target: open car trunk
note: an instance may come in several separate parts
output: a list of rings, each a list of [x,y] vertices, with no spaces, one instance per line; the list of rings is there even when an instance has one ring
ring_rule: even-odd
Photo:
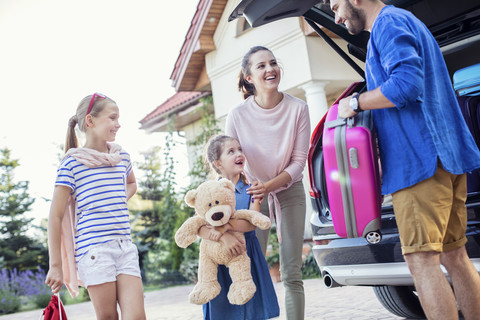
[[[384,3],[409,10],[425,23],[443,49],[449,70],[454,71],[473,64],[479,59],[475,56],[465,54],[461,56],[464,49],[468,48],[470,52],[479,52],[480,46],[480,0],[459,0],[455,1],[445,0],[386,0]],[[305,17],[310,24],[314,23],[331,31],[348,42],[349,53],[360,60],[365,62],[366,48],[369,37],[369,32],[363,32],[357,35],[349,34],[345,26],[335,24],[334,15],[329,6],[318,0],[276,0],[270,1],[242,0],[229,17],[230,21],[242,16],[254,27],[260,26],[274,21],[290,17]],[[472,50],[471,46],[475,46],[477,50]],[[352,61],[347,61],[350,65]]]

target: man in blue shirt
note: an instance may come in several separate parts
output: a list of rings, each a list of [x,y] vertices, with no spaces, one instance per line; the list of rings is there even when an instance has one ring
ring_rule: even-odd
[[[429,319],[459,319],[455,297],[466,319],[472,319],[480,314],[480,277],[465,251],[467,218],[465,205],[466,195],[466,173],[480,167],[480,153],[464,121],[454,93],[443,57],[438,45],[426,26],[408,11],[389,6],[378,0],[330,0],[331,9],[335,12],[336,23],[343,23],[353,35],[365,30],[372,32],[367,49],[366,72],[367,92],[352,95],[340,101],[339,116],[346,118],[364,110],[371,110],[378,135],[382,172],[382,194],[391,193],[404,256],[411,272],[423,309]],[[440,264],[445,266],[453,283],[455,295],[441,269]]]

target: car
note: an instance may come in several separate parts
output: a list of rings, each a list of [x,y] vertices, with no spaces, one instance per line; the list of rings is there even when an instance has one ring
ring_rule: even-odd
[[[402,255],[400,241],[390,196],[384,196],[381,211],[381,241],[375,244],[370,243],[364,238],[339,238],[334,230],[326,192],[322,150],[322,139],[323,127],[320,123],[312,134],[308,160],[311,199],[313,208],[311,222],[314,244],[313,250],[314,255],[323,277],[324,284],[329,288],[337,286],[371,286],[382,305],[395,315],[411,319],[424,319],[425,317],[414,288],[413,280]],[[459,0],[454,2],[446,0],[386,0],[385,3],[409,10],[426,24],[436,39],[442,51],[451,76],[458,70],[480,63],[480,2],[476,0]],[[318,0],[242,0],[230,15],[230,20],[243,16],[254,27],[289,17],[304,17],[313,29],[360,75],[364,78],[364,70],[356,64],[350,55],[360,60],[365,61],[369,33],[365,31],[356,35],[349,34],[344,25],[335,24],[334,15],[329,6]],[[466,248],[470,258],[476,268],[480,273],[480,192],[468,192],[467,201],[468,219]],[[327,29],[348,42],[348,55],[331,40],[323,28]],[[343,97],[348,96],[363,89],[365,80],[351,84],[338,98],[337,102]],[[469,175],[468,179],[475,179],[475,175]]]

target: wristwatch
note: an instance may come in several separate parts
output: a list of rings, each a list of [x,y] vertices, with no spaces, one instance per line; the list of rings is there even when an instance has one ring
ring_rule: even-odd
[[[358,113],[364,111],[360,108],[358,100],[359,96],[359,93],[355,93],[352,97],[349,103],[350,108],[355,112]]]

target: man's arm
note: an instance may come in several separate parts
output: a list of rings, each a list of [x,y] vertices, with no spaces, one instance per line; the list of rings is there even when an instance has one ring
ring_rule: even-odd
[[[359,107],[363,110],[369,110],[396,107],[393,103],[385,97],[385,95],[381,92],[380,87],[373,90],[361,93],[358,98]],[[339,105],[339,116],[343,118],[347,118],[355,116],[356,114],[350,106],[351,95],[340,100]]]

